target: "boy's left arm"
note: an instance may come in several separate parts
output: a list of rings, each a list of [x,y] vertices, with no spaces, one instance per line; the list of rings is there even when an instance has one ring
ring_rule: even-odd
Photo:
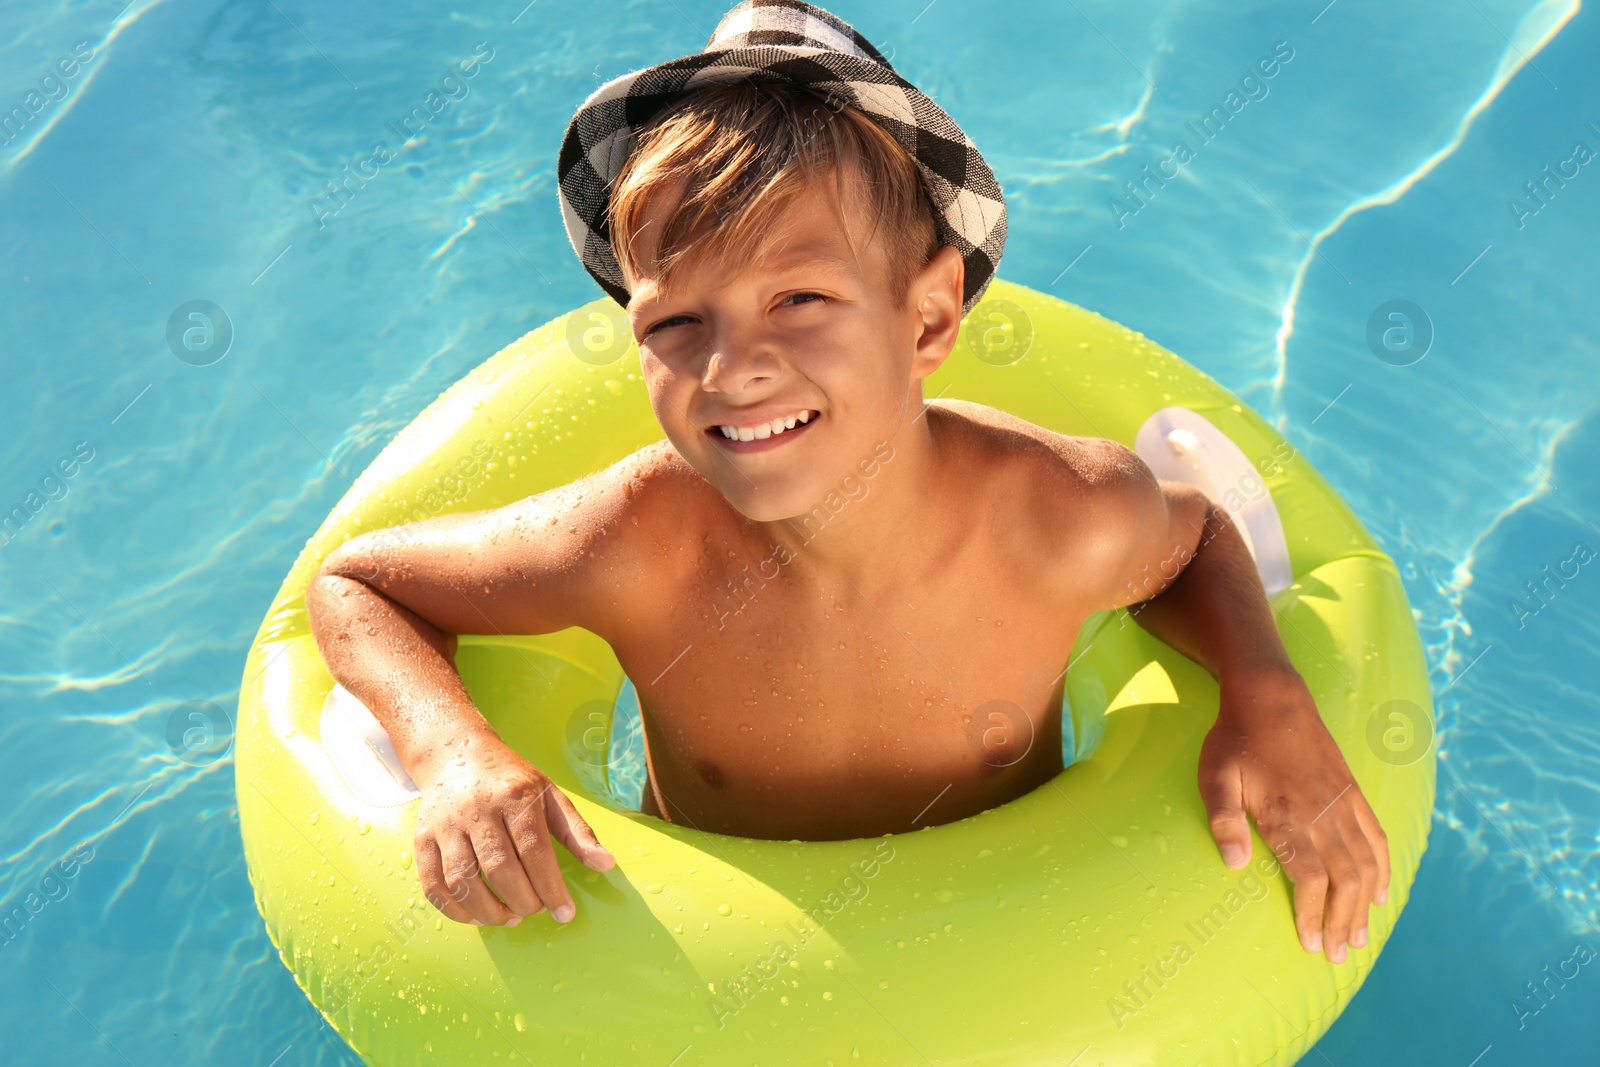
[[[1141,461],[1131,458],[1128,507],[1117,509],[1129,520],[1130,564],[1118,574],[1120,588],[1109,606],[1124,606],[1147,631],[1204,666],[1220,685],[1218,719],[1203,744],[1199,766],[1199,786],[1213,835],[1228,866],[1237,870],[1250,860],[1249,813],[1294,884],[1294,911],[1302,945],[1338,964],[1346,959],[1346,945],[1366,945],[1368,902],[1385,903],[1390,872],[1386,838],[1282,643],[1253,558],[1233,522],[1198,489],[1182,483],[1158,482]]]

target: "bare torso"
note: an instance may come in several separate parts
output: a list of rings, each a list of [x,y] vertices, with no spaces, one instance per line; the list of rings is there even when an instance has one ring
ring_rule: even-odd
[[[980,405],[938,400],[929,406],[929,427],[949,468],[949,499],[927,509],[931,526],[901,531],[897,573],[869,587],[804,575],[799,560],[784,568],[773,563],[773,542],[706,482],[674,508],[683,520],[674,535],[693,546],[677,566],[639,568],[650,575],[602,632],[639,692],[649,771],[643,811],[703,830],[773,839],[839,839],[906,831],[975,814],[1031,791],[1061,771],[1060,722],[1064,666],[1090,605],[1072,594],[1071,531],[1046,531],[1027,502],[1070,486],[1072,440]]]

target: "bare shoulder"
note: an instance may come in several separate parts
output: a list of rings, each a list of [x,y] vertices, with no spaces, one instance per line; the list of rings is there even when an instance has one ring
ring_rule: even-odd
[[[1146,464],[1130,447],[1106,438],[1058,433],[992,407],[964,400],[940,399],[931,403],[959,418],[968,453],[1001,498],[995,502],[1013,514],[1023,538],[1018,545],[1032,556],[1039,573],[1059,572],[1074,583],[1084,570],[1123,557],[1132,530],[1144,520],[1151,504],[1160,505],[1159,485]]]
[[[642,448],[587,476],[550,488],[501,509],[501,516],[472,531],[471,541],[477,545],[500,543],[505,547],[504,562],[532,588],[536,586],[551,618],[539,620],[540,628],[521,632],[547,632],[561,625],[581,625],[607,639],[617,636],[639,600],[675,596],[689,576],[707,511],[703,493],[711,487],[664,441]]]
[[[959,417],[986,461],[999,460],[1020,477],[1034,479],[1033,489],[1073,493],[1114,492],[1147,479],[1154,481],[1146,464],[1131,448],[1106,438],[1062,434],[1034,424],[1005,411],[971,401],[943,398],[928,402]]]
[[[641,448],[593,475],[556,490],[567,497],[566,504],[583,515],[594,527],[618,538],[618,548],[630,559],[617,560],[657,574],[670,570],[675,560],[693,558],[688,549],[698,547],[701,532],[714,520],[717,493],[665,439]],[[580,501],[589,496],[593,502],[585,509]]]

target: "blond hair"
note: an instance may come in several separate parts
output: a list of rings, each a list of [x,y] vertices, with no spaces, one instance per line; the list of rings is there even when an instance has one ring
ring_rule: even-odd
[[[611,194],[609,240],[620,267],[634,278],[643,277],[643,264],[633,247],[652,193],[684,181],[682,196],[663,221],[656,258],[661,284],[668,287],[675,272],[698,255],[726,254],[735,269],[746,266],[770,245],[779,215],[831,168],[840,206],[846,204],[846,170],[855,176],[859,203],[867,204],[874,221],[865,246],[882,230],[890,290],[896,308],[904,311],[911,281],[940,246],[931,204],[914,160],[887,130],[842,101],[791,82],[744,82],[699,88],[638,129],[628,158],[617,177]],[[846,240],[860,257],[845,217]]]

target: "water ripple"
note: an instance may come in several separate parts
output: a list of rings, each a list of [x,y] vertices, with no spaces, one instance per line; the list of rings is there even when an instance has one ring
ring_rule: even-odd
[[[1335,218],[1311,238],[1308,249],[1295,269],[1288,296],[1283,305],[1280,325],[1275,336],[1276,371],[1271,380],[1274,407],[1281,406],[1282,394],[1287,375],[1287,344],[1294,331],[1295,310],[1308,270],[1319,253],[1319,247],[1351,217],[1370,208],[1394,203],[1458,149],[1478,116],[1495,100],[1511,79],[1543,49],[1581,8],[1581,0],[1544,0],[1522,17],[1486,88],[1458,120],[1449,140],[1414,166],[1411,170],[1379,191],[1362,196],[1342,209]],[[1526,47],[1518,48],[1518,40]]]

